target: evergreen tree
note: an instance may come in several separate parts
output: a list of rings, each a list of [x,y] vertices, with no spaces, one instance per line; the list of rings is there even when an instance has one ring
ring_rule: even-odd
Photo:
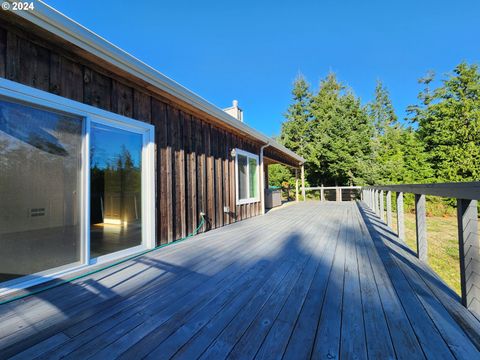
[[[287,147],[301,156],[306,156],[306,145],[309,141],[309,133],[308,128],[311,117],[311,112],[310,112],[312,96],[309,85],[303,75],[298,75],[294,82],[292,93],[293,102],[289,107],[285,115],[287,120],[282,125],[282,129],[280,141]]]
[[[439,181],[472,181],[480,179],[480,75],[477,65],[469,65],[461,62],[446,79],[442,81],[442,85],[432,91],[428,88],[434,76],[421,79],[421,83],[425,84],[426,89],[419,96],[421,106],[410,107],[412,121],[418,125],[418,134],[424,144],[434,171],[435,178]]]
[[[287,184],[294,187],[295,182],[295,178],[290,169],[283,165],[279,164],[270,164],[269,167],[269,174],[268,178],[269,186],[283,186]]]
[[[387,182],[402,184],[423,183],[433,182],[433,171],[429,161],[429,155],[425,150],[424,144],[419,138],[418,133],[411,128],[407,128],[402,133],[400,140],[400,144],[402,151],[402,158],[398,165],[401,170],[398,177],[393,177],[384,181]]]
[[[392,104],[390,98],[389,92],[384,86],[381,81],[377,80],[375,91],[375,100],[369,105],[369,109],[370,115],[373,120],[376,132],[376,136],[383,135],[388,128],[398,125],[397,118]]]
[[[374,158],[373,165],[375,169],[372,183],[378,183],[382,184],[389,183],[396,183],[402,176],[403,150],[401,141],[404,130],[398,122],[388,91],[380,81],[377,81],[375,92],[374,101],[369,104],[369,113],[375,128],[375,134],[373,139],[374,153]]]
[[[310,86],[303,75],[299,74],[294,81],[292,92],[292,103],[287,110],[285,116],[286,120],[283,124],[279,141],[288,148],[305,158],[308,157],[307,147],[310,141],[309,122],[311,119],[311,107],[312,95],[310,90]],[[274,166],[272,164],[269,174],[269,183],[273,186],[280,186],[286,183],[294,185],[294,177],[293,170],[282,165]],[[307,163],[306,165],[306,171],[309,171]]]
[[[367,164],[371,162],[372,146],[371,140],[373,128],[366,110],[352,92],[337,80],[335,74],[331,73],[321,82],[319,91],[312,99],[312,119],[310,123],[311,141],[308,147],[309,152],[307,160],[311,165],[307,174],[308,181],[313,184],[340,185],[362,184],[367,182],[370,175]]]

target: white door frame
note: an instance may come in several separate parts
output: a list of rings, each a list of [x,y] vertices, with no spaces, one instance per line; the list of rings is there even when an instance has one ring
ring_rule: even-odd
[[[39,284],[66,274],[89,266],[93,264],[106,262],[136,253],[143,250],[155,247],[156,236],[155,231],[155,157],[154,126],[146,123],[113,113],[21,84],[0,78],[0,98],[16,102],[24,103],[28,106],[37,106],[51,111],[62,112],[83,118],[82,160],[81,169],[81,217],[80,224],[81,249],[80,264],[67,265],[29,275],[0,284],[0,295]],[[142,134],[143,138],[141,181],[142,189],[142,245],[106,255],[95,259],[90,259],[90,166],[89,162],[91,122],[99,123],[137,133]]]

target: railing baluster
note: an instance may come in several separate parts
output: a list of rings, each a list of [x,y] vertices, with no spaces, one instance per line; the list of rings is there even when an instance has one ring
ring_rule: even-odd
[[[415,194],[415,201],[416,223],[416,229],[417,251],[417,255],[420,260],[427,262],[428,255],[427,242],[426,216],[426,200],[425,195]]]
[[[457,214],[462,300],[462,304],[480,318],[480,244],[478,224],[478,202],[480,198],[480,182],[470,182],[468,183],[423,184],[380,186],[373,186],[366,189],[362,192],[363,200],[372,212],[387,222],[388,227],[393,227],[392,208],[392,192],[396,192],[397,232],[399,240],[405,241],[404,193],[415,193],[415,209],[417,256],[423,262],[428,263],[428,246],[426,208],[426,196],[430,195],[457,199]],[[384,208],[385,202],[384,195],[386,195],[386,209]]]
[[[478,235],[478,213],[476,200],[469,200],[457,199],[457,215],[458,229],[459,247],[462,302],[470,311],[474,312],[476,316],[480,316],[480,247]]]
[[[384,192],[385,191],[381,190],[379,195],[380,199],[380,217],[384,222],[385,220],[384,201]]]
[[[405,241],[405,234],[404,213],[403,192],[397,192],[396,204],[397,210],[397,233],[399,238],[403,241]]]
[[[371,201],[372,199],[371,210],[375,213],[376,213],[375,200],[375,191],[376,190],[372,189],[371,194]]]
[[[391,229],[393,225],[392,218],[392,207],[391,196],[391,192],[389,189],[386,194],[387,218],[387,224]]]

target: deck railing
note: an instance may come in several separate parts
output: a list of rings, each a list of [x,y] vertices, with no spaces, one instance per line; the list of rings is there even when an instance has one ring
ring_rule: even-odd
[[[360,197],[362,187],[358,186],[339,186],[327,187],[322,186],[318,187],[305,187],[303,196],[305,200],[305,191],[312,192],[318,192],[320,195],[320,201],[327,201],[329,197],[325,195],[333,190],[335,191],[334,196],[335,201],[342,202],[340,201],[345,201],[344,195],[348,195],[346,201],[350,201],[354,200],[358,197]]]
[[[427,245],[426,214],[426,195],[437,196],[456,199],[460,266],[460,274],[462,298],[462,304],[478,316],[480,315],[480,247],[478,233],[478,217],[477,202],[480,198],[480,182],[466,182],[464,183],[449,183],[402,185],[374,186],[362,188],[362,197],[365,202],[388,226],[392,228],[392,193],[396,192],[397,232],[400,239],[405,240],[404,207],[404,193],[410,193],[415,195],[415,212],[417,257],[426,262],[428,258]],[[386,219],[385,217],[384,198],[386,198]]]

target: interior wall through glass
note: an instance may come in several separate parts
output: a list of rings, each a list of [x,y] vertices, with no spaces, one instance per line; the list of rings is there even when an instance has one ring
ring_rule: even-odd
[[[80,237],[81,215],[81,201],[80,197],[83,119],[4,100],[0,100],[0,282],[11,280],[24,276],[81,262],[81,241]]]

